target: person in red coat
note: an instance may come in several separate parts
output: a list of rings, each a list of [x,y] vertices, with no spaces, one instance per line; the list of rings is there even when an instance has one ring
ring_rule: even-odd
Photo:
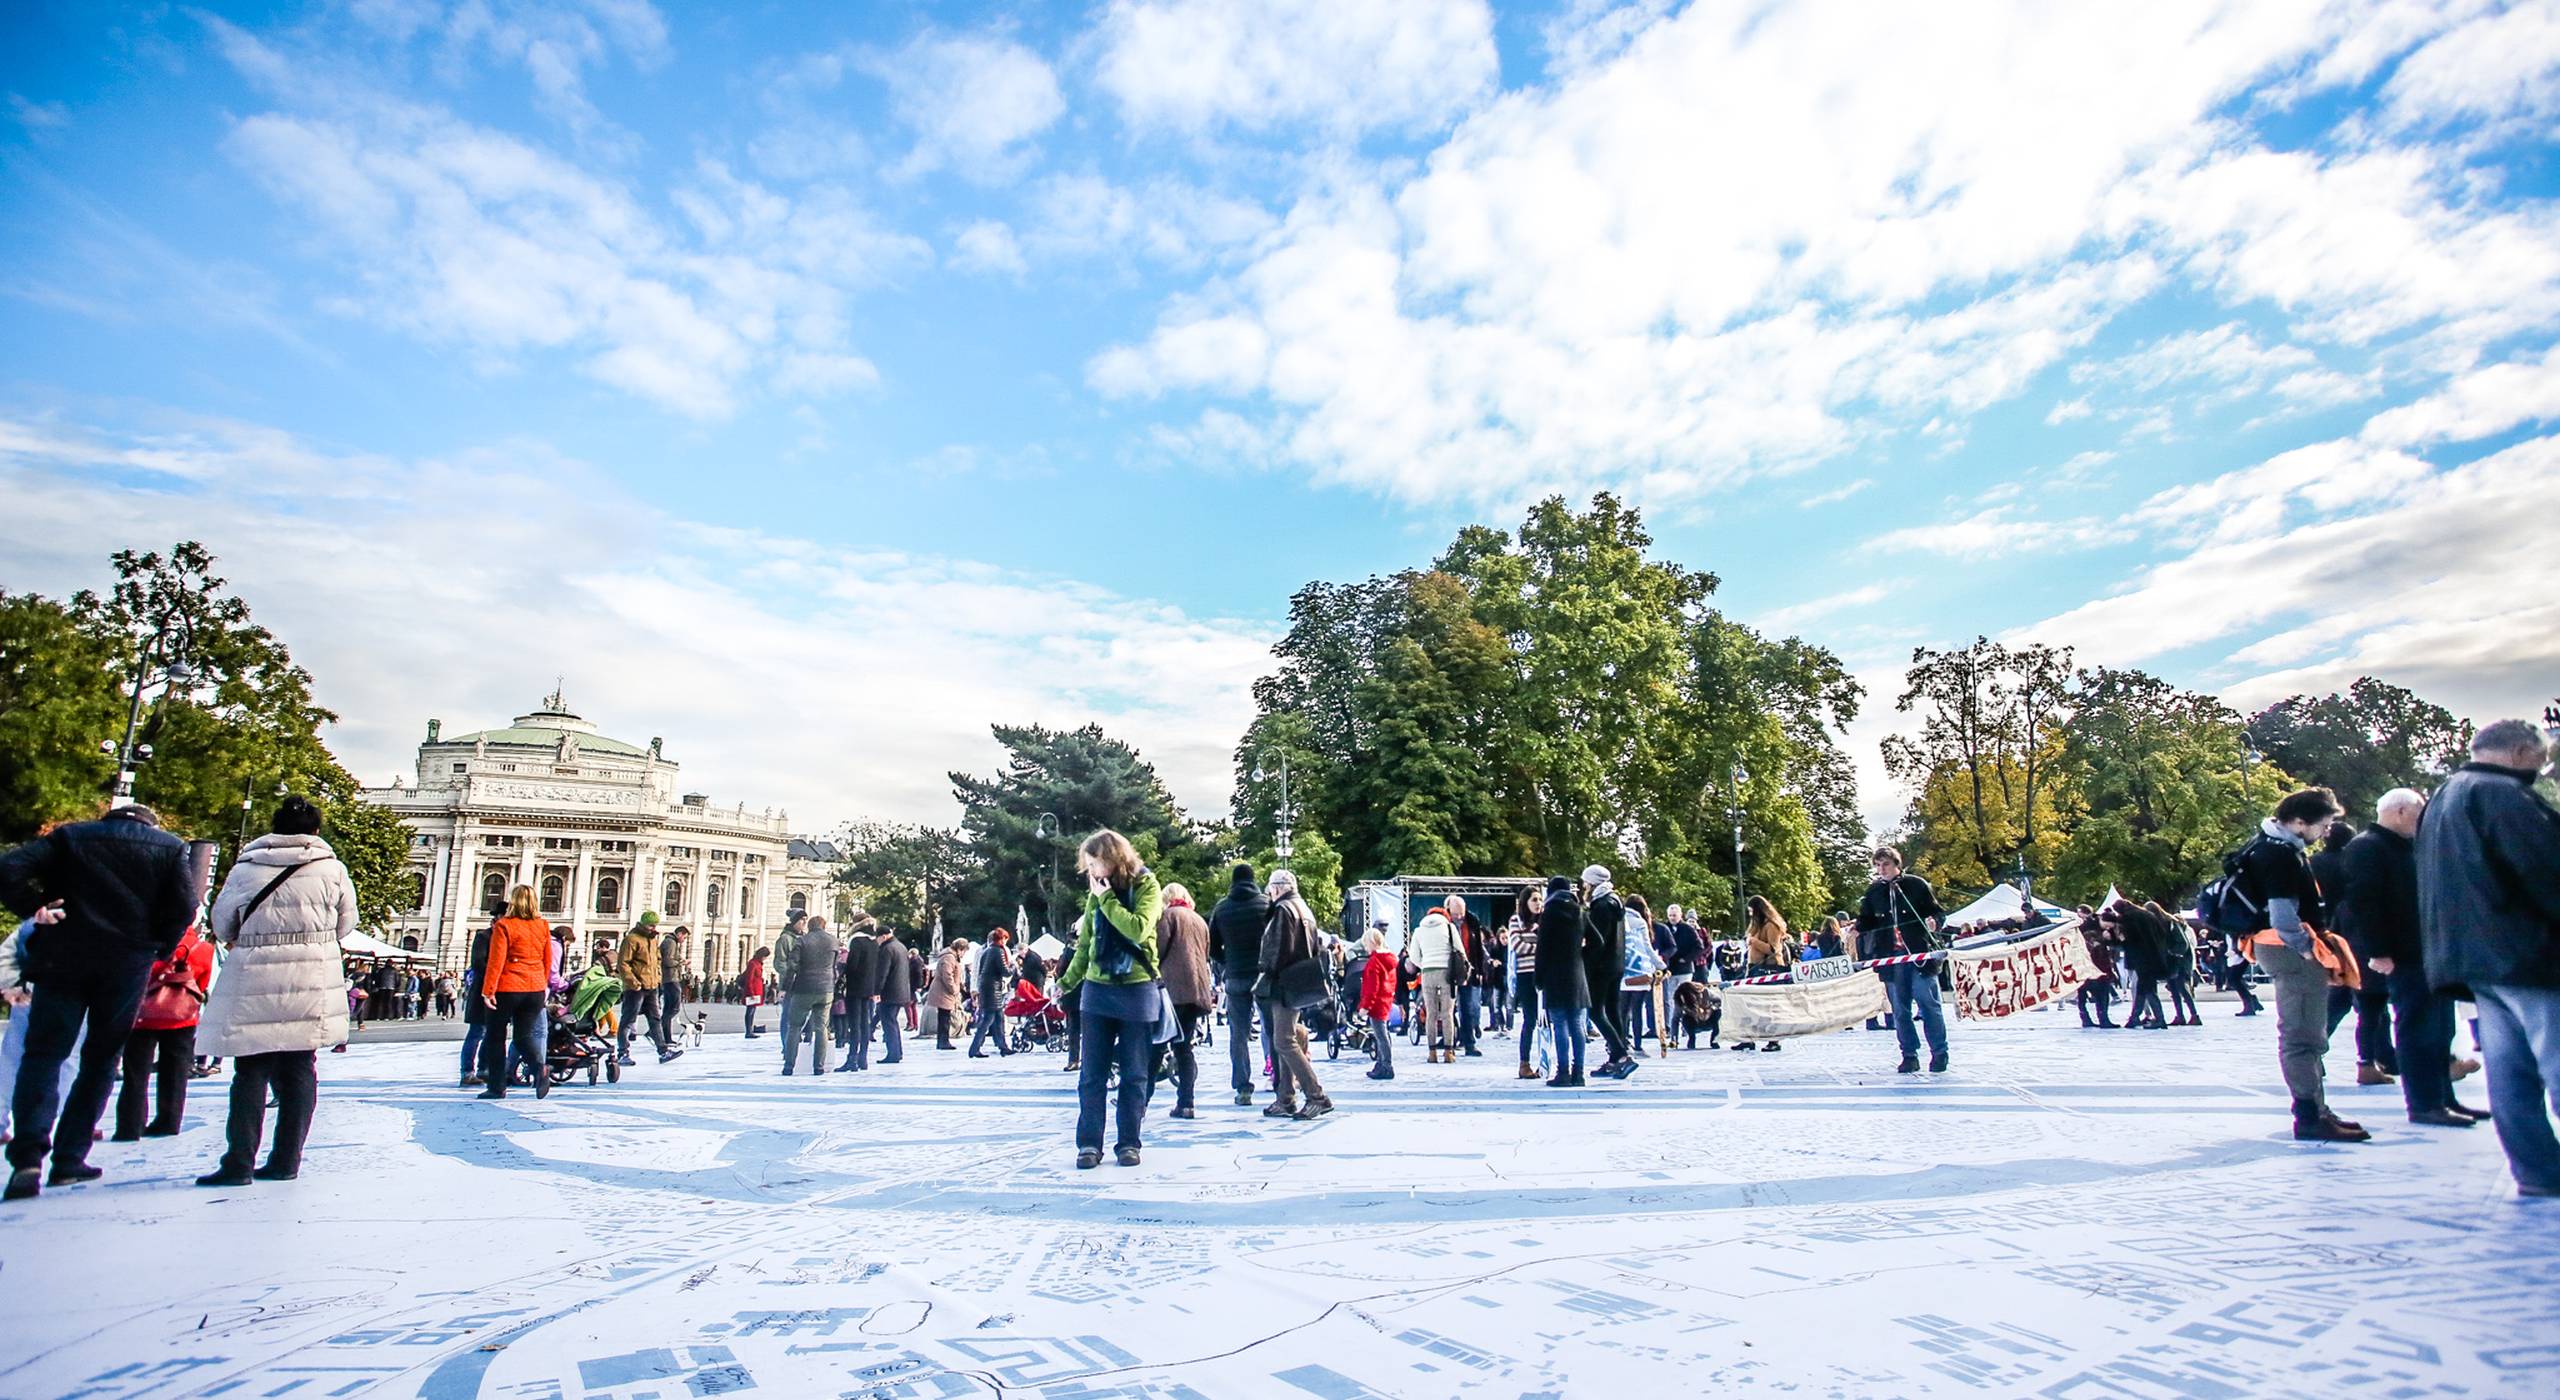
[[[763,1003],[766,992],[765,964],[770,949],[758,947],[741,975],[741,999],[744,1010],[744,1038],[756,1038],[759,1033],[756,1025],[757,1011]]]
[[[1396,1003],[1400,965],[1399,958],[1384,951],[1384,923],[1367,930],[1362,943],[1367,956],[1362,969],[1359,1009],[1369,1021],[1375,1062],[1367,1077],[1385,1081],[1395,1077],[1392,1062],[1392,1037],[1387,1023]]]
[[[123,1083],[117,1099],[114,1141],[177,1135],[180,1129],[201,1009],[209,991],[214,959],[211,944],[190,925],[169,957],[155,962],[146,981],[144,996],[123,1052]],[[146,1086],[156,1078],[156,1100],[150,1122],[144,1122]]]

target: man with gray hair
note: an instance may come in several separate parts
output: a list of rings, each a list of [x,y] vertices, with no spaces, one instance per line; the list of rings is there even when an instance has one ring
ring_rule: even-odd
[[[2452,999],[2429,987],[2420,933],[2414,840],[2426,805],[2423,795],[2402,787],[2384,794],[2377,803],[2375,822],[2346,844],[2339,862],[2345,878],[2337,906],[2337,926],[2369,968],[2384,984],[2394,1022],[2397,1063],[2409,1122],[2464,1129],[2486,1115],[2463,1107],[2454,1100],[2451,1046],[2457,1023]]]
[[[2550,757],[2545,737],[2525,720],[2502,720],[2480,730],[2470,745],[2471,758],[2439,790],[2419,827],[2416,848],[2421,941],[2427,978],[2434,990],[2475,1001],[2489,1084],[2493,1119],[2521,1197],[2560,1197],[2560,1145],[2547,1104],[2560,1108],[2560,815],[2532,787]]]

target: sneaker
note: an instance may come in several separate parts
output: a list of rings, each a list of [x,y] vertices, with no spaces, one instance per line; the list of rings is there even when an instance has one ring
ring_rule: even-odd
[[[1930,1073],[1939,1074],[1947,1072],[1949,1064],[1949,1055],[1943,1051],[1932,1055],[1928,1068]]]
[[[200,1187],[213,1188],[244,1187],[253,1184],[253,1175],[243,1172],[236,1173],[219,1170],[197,1177],[194,1184]]]
[[[1478,1048],[1469,1047],[1464,1050],[1463,1054],[1468,1057],[1481,1057],[1481,1052]]]
[[[1296,1106],[1276,1102],[1263,1109],[1263,1116],[1275,1118],[1288,1118],[1296,1116]]]
[[[1310,1101],[1293,1116],[1302,1121],[1311,1121],[1333,1111],[1333,1106],[1329,1099]]]
[[[636,1059],[626,1053],[618,1056],[618,1063],[625,1067],[634,1067],[637,1063]]]
[[[1766,1042],[1761,1049],[1767,1053],[1776,1053],[1781,1051],[1783,1047],[1780,1042],[1774,1040]]]
[[[103,1169],[86,1163],[65,1163],[57,1162],[47,1175],[46,1186],[57,1186],[82,1183],[96,1180],[103,1176]]]
[[[673,1049],[660,1054],[659,1061],[662,1065],[682,1057],[686,1052],[681,1049]]]
[[[1249,1091],[1235,1093],[1233,1101],[1236,1106],[1250,1106],[1253,1101],[1253,1094]]]
[[[1547,1087],[1572,1087],[1573,1077],[1560,1069],[1555,1075],[1546,1081]]]
[[[1641,1062],[1631,1059],[1623,1062],[1611,1077],[1623,1081],[1631,1076],[1641,1068]]]
[[[35,1168],[29,1167],[13,1171],[4,1190],[0,1190],[0,1200],[12,1201],[36,1197],[40,1191],[40,1174]]]
[[[1913,1074],[1919,1072],[1920,1066],[1917,1057],[1907,1056],[1901,1060],[1896,1069],[1897,1074]]]
[[[1098,1168],[1102,1155],[1099,1149],[1079,1149],[1074,1166],[1080,1170],[1088,1170]]]
[[[1115,1159],[1117,1165],[1123,1167],[1133,1167],[1139,1165],[1141,1160],[1140,1149],[1134,1146],[1116,1148]]]

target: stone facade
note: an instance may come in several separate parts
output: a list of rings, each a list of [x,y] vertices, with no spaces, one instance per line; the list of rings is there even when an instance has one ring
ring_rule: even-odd
[[[365,790],[364,798],[400,816],[411,830],[414,907],[393,921],[388,940],[431,953],[440,967],[459,969],[467,958],[470,933],[501,907],[512,885],[532,885],[547,919],[573,929],[572,950],[588,950],[600,934],[620,935],[647,909],[688,930],[688,970],[711,981],[735,976],[756,947],[769,945],[795,908],[835,914],[834,848],[823,840],[792,837],[785,814],[714,805],[704,794],[680,792],[677,767],[654,738],[645,748],[602,735],[554,695],[506,728],[446,737],[433,719],[418,752],[415,780]]]

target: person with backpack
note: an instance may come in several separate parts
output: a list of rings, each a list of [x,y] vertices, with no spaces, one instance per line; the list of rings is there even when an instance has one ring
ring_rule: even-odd
[[[20,1072],[13,1087],[13,1136],[5,1150],[11,1171],[4,1199],[32,1197],[40,1190],[37,1165],[51,1154],[47,1185],[93,1181],[104,1173],[86,1161],[114,1072],[153,964],[172,953],[194,918],[199,892],[183,840],[160,829],[158,816],[146,807],[127,804],[94,821],[67,824],[0,855],[0,901],[25,918],[58,906],[61,921],[22,934],[21,969],[32,993]],[[60,1090],[59,1070],[78,1045],[78,1067],[67,1094]]]
[[[1143,1119],[1151,1085],[1152,1034],[1162,1008],[1156,926],[1163,912],[1162,887],[1124,835],[1107,829],[1092,833],[1079,848],[1077,866],[1088,882],[1075,950],[1059,980],[1062,989],[1080,991],[1077,1036],[1081,1048],[1076,1125],[1077,1169],[1093,1169],[1101,1160],[1106,1098],[1114,1069],[1118,1070],[1114,1151],[1118,1166],[1139,1166]]]
[[[200,1015],[210,984],[214,961],[212,945],[191,926],[168,958],[154,964],[123,1058],[123,1083],[116,1102],[114,1141],[132,1142],[144,1137],[174,1136],[180,1130]],[[157,1080],[149,1122],[145,1121],[146,1093]]]
[[[2279,1068],[2291,1098],[2297,1141],[2365,1142],[2372,1136],[2357,1123],[2337,1117],[2326,1104],[2324,1063],[2329,1046],[2328,1004],[2332,983],[2354,976],[2353,955],[2334,934],[2324,934],[2328,919],[2307,849],[2341,812],[2335,796],[2326,788],[2308,788],[2287,796],[2231,862],[2232,873],[2214,902],[2211,920],[2230,929],[2235,920],[2257,923],[2260,929],[2242,939],[2242,948],[2269,976],[2278,1019]]]
[[[1927,879],[1905,872],[1900,851],[1889,846],[1876,849],[1870,860],[1875,878],[1862,896],[1856,920],[1862,960],[1934,952],[1943,912]],[[1874,969],[1887,988],[1889,1011],[1901,1054],[1896,1073],[1911,1074],[1921,1069],[1918,1054],[1924,1032],[1931,1054],[1929,1072],[1944,1073],[1949,1065],[1948,1039],[1940,1000],[1939,959]]]
[[[2560,1197],[2560,1143],[2550,1113],[2560,1097],[2560,814],[2533,787],[2551,757],[2546,738],[2524,720],[2508,719],[2485,725],[2470,742],[2470,758],[2437,791],[2416,834],[2416,858],[2423,964],[2432,990],[2475,1002],[2495,1129],[2521,1197]]]
[[[1620,1022],[1628,1029],[1631,1054],[1640,1057],[1646,1035],[1650,1032],[1660,1049],[1667,1052],[1669,1040],[1656,1009],[1656,987],[1662,966],[1654,950],[1650,909],[1640,895],[1626,896],[1624,916],[1626,923],[1624,963],[1618,993]]]
[[[1548,1087],[1583,1087],[1590,986],[1585,974],[1586,915],[1572,881],[1563,876],[1551,877],[1540,906],[1534,937],[1535,994],[1545,1010],[1551,1031],[1553,1075],[1547,1080]]]
[[[1613,887],[1609,870],[1595,863],[1583,871],[1585,921],[1582,955],[1589,1018],[1604,1039],[1610,1059],[1595,1072],[1605,1077],[1622,1080],[1639,1068],[1620,1017],[1616,992],[1622,979],[1625,960],[1625,906]]]

